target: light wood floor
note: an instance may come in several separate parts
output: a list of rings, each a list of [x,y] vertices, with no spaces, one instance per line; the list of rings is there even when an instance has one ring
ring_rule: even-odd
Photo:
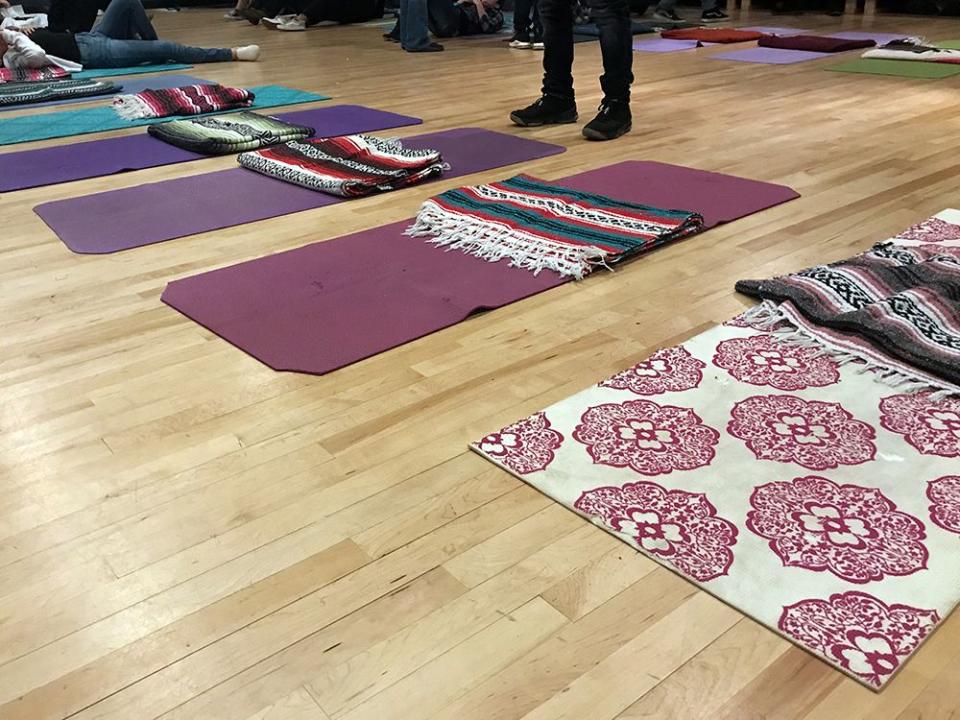
[[[40,202],[229,167],[234,159],[221,158],[6,195],[0,201],[0,719],[246,720],[727,718],[740,719],[956,718],[960,704],[960,615],[949,619],[884,693],[873,694],[467,451],[466,443],[732,315],[745,305],[732,283],[846,256],[958,201],[960,80],[924,81],[823,72],[830,60],[783,67],[713,62],[704,51],[636,57],[635,131],[616,144],[586,144],[571,125],[526,134],[568,146],[568,153],[521,168],[548,179],[630,158],[671,162],[792,185],[804,198],[655,253],[616,272],[550,291],[324,377],[275,373],[159,302],[168,280],[412,216],[423,198],[462,181],[452,181],[107,256],[73,256],[30,210]],[[398,136],[466,125],[506,130],[506,112],[537,96],[539,55],[507,49],[499,40],[450,41],[444,55],[408,55],[381,41],[379,27],[324,28],[290,36],[223,21],[215,10],[156,15],[161,34],[196,44],[263,43],[264,62],[197,67],[200,76],[244,86],[279,81],[351,102],[422,116],[426,123]],[[960,22],[878,16],[873,27],[941,38],[960,37]],[[577,45],[581,112],[587,116],[598,101],[598,46]],[[864,18],[753,16],[752,21],[824,29],[857,29]],[[470,177],[476,181],[506,177],[513,167]]]

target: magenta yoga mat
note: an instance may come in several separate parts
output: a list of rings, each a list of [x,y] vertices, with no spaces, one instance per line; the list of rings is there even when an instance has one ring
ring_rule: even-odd
[[[208,156],[179,148],[144,133],[136,135],[90,141],[39,149],[0,154],[0,193],[115,174],[123,172],[197,160]],[[421,119],[357,105],[339,105],[272,115],[282,121],[315,128],[318,137],[360,133],[420,124]]]
[[[446,251],[404,233],[411,219],[171,282],[161,296],[164,302],[274,369],[321,375],[457,323],[478,312],[497,308],[568,282],[553,272],[536,274],[509,266],[505,261],[489,263],[458,251]],[[703,214],[707,227],[730,221],[799,197],[788,187],[660,163],[630,161],[573,176],[557,182],[569,187],[654,206],[694,210]]]
[[[165,181],[43,204],[33,209],[73,252],[96,254],[111,253],[213,230],[230,227],[343,202],[343,198],[335,197],[261,175],[248,169],[238,168]],[[564,147],[477,128],[464,128],[404,138],[405,147],[439,149],[451,169],[442,177],[451,178],[522,162],[526,162],[564,152]]]

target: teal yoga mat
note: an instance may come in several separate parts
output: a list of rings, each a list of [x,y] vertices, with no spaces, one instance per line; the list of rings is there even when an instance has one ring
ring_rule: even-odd
[[[0,120],[0,145],[5,145],[142,126],[166,122],[182,118],[174,117],[128,120],[119,117],[111,106],[106,106],[42,114],[29,115]],[[326,96],[277,85],[268,85],[250,88],[256,95],[254,104],[249,109],[258,109],[298,104],[331,99]]]
[[[176,71],[192,68],[192,65],[184,64],[162,64],[160,65],[144,65],[122,68],[117,68],[91,69],[72,74],[73,79],[91,79],[105,77]]]

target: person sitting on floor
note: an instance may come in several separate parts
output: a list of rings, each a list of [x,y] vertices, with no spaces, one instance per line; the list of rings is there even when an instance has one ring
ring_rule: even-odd
[[[307,27],[326,21],[344,24],[359,23],[382,17],[383,13],[383,0],[310,0],[297,15],[287,16],[264,17],[262,21],[265,28],[286,31],[304,31]]]
[[[451,37],[481,34],[492,34],[500,31],[504,25],[504,17],[501,8],[501,0],[427,0],[427,17],[429,30],[437,37]],[[401,41],[401,27],[403,20],[402,15],[391,32],[385,35],[386,40]]]
[[[26,28],[22,31],[7,29],[0,32],[0,50],[5,68],[37,68],[49,65],[58,65],[69,70],[78,70],[83,66],[94,68],[111,68],[170,62],[197,63],[258,60],[260,48],[255,45],[233,48],[196,48],[158,39],[157,35],[139,0],[111,0],[95,31],[78,33],[54,32],[44,29]]]

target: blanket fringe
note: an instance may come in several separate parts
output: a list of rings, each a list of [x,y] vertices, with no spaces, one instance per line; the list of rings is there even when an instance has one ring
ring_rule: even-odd
[[[788,346],[805,348],[816,352],[816,357],[828,356],[840,365],[858,364],[857,372],[861,374],[870,372],[878,382],[904,393],[930,392],[934,401],[960,395],[960,388],[946,383],[933,382],[929,377],[920,377],[878,363],[857,353],[833,347],[822,340],[811,335],[805,330],[795,325],[776,303],[765,301],[743,313],[742,318],[758,329],[770,332],[776,341]]]
[[[574,246],[533,237],[507,227],[469,217],[451,214],[428,200],[422,207],[414,224],[405,231],[406,236],[427,237],[427,242],[453,250],[459,250],[490,262],[508,259],[511,266],[526,269],[536,274],[545,269],[580,280],[588,274],[598,265],[604,265],[608,252],[594,246]]]
[[[113,106],[116,113],[122,118],[129,120],[151,118],[155,116],[149,105],[136,95],[131,94],[117,96],[113,101]]]

